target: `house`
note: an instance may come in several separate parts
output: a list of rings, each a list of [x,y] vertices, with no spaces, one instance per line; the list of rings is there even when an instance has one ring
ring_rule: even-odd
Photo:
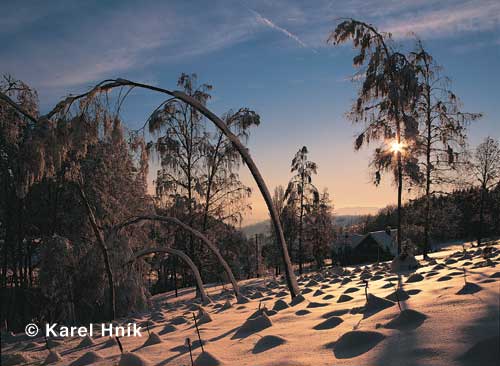
[[[380,231],[371,232],[364,235],[356,234],[347,234],[342,242],[342,238],[335,243],[333,249],[334,255],[341,264],[352,264],[373,262],[389,260],[393,258],[397,253],[397,229],[392,230],[388,229]]]

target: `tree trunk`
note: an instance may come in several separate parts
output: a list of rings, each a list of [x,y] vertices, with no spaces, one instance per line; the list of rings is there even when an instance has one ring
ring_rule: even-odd
[[[154,253],[167,253],[176,256],[180,258],[189,266],[193,273],[197,286],[202,303],[206,304],[210,303],[210,299],[209,299],[203,286],[202,280],[198,269],[191,259],[183,252],[175,249],[163,247],[164,248],[155,248],[145,249],[138,252],[134,254],[134,258],[130,261],[132,262],[136,260],[141,257]]]
[[[239,152],[255,180],[263,196],[269,211],[280,246],[285,267],[285,272],[288,286],[292,299],[299,294],[299,290],[297,282],[289,256],[278,214],[273,204],[271,196],[262,176],[250,155],[248,150],[230,130],[224,122],[195,99],[179,91],[167,93],[197,108],[201,113],[215,124],[228,138],[233,144]],[[150,85],[146,87],[152,88]],[[158,90],[164,92],[166,90]]]
[[[133,224],[146,220],[151,221],[155,221],[172,223],[181,227],[187,231],[191,234],[201,239],[204,244],[209,248],[216,257],[228,276],[233,288],[236,298],[240,297],[239,287],[231,269],[220,253],[218,249],[213,242],[210,241],[205,235],[176,218],[172,217],[156,215],[147,215],[143,216],[138,216],[115,227],[115,230],[119,230],[124,227]]]
[[[397,210],[398,214],[397,225],[397,255],[401,254],[401,227],[402,205],[402,169],[401,154],[402,153],[398,152],[398,206]]]
[[[115,290],[113,274],[110,262],[108,249],[107,249],[103,235],[97,224],[96,219],[94,213],[86,196],[81,185],[77,185],[79,192],[81,198],[84,204],[90,223],[102,252],[106,270],[108,282],[109,289],[110,305],[110,312],[109,316],[110,320],[114,320],[116,316],[116,309]]]
[[[484,204],[486,192],[486,188],[482,186],[480,196],[480,208],[479,223],[477,241],[477,246],[481,245],[482,239],[482,231],[484,219]]]
[[[402,240],[401,236],[401,227],[402,205],[402,192],[403,176],[402,167],[401,144],[401,134],[399,121],[398,120],[397,136],[397,140],[400,147],[397,152],[397,162],[398,184],[398,194],[397,211],[398,215],[397,222],[397,255],[399,256],[401,253],[401,244]]]
[[[299,224],[299,243],[298,247],[299,255],[298,257],[299,261],[299,274],[303,274],[303,250],[302,246],[303,224],[303,219],[304,201],[303,203],[304,195],[304,176],[302,176],[301,189],[300,211]]]
[[[427,111],[426,122],[427,130],[426,153],[426,200],[424,233],[424,237],[423,258],[427,258],[430,247],[430,216],[431,212],[430,208],[431,200],[431,172],[432,168],[431,163],[431,154],[432,136],[431,103],[432,103],[430,95],[430,87],[431,86],[427,85],[426,95]],[[429,70],[427,70],[427,74],[429,74]]]

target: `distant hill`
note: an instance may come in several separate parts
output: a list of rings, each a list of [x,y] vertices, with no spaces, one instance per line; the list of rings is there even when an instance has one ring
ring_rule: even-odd
[[[379,207],[342,207],[340,208],[335,208],[334,211],[334,215],[338,217],[339,216],[353,216],[372,215],[377,214],[380,209]]]
[[[362,216],[371,214],[375,214],[381,209],[376,207],[345,207],[345,208],[334,209],[335,225],[338,226],[347,226],[352,225],[358,223]],[[265,220],[243,227],[241,229],[247,237],[252,237],[256,234],[267,234],[269,231],[270,220]]]
[[[257,234],[268,233],[269,230],[270,220],[265,220],[243,227],[242,228],[243,233],[245,234],[247,238],[252,237]]]

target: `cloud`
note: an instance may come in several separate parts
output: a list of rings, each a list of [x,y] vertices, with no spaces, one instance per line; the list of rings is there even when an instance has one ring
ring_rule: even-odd
[[[301,47],[316,52],[317,47],[326,47],[325,39],[340,17],[353,17],[371,22],[384,31],[392,31],[397,38],[407,38],[409,30],[415,32],[424,39],[451,37],[468,32],[491,31],[499,26],[500,3],[492,0],[482,0],[478,2],[443,0],[439,3],[427,0],[382,0],[375,2],[368,0],[336,1],[324,0],[313,1],[255,0],[250,7],[239,2],[221,0],[212,3],[144,1],[140,3],[125,1],[115,2],[88,2],[55,0],[49,3],[33,1],[24,3],[16,10],[14,4],[0,15],[1,34],[0,73],[11,73],[54,97],[89,86],[94,82],[103,78],[120,76],[140,79],[145,73],[155,78],[160,65],[169,65],[191,60],[257,38],[260,44],[266,44],[266,29],[274,30]]]
[[[254,10],[250,9],[251,12],[255,14],[257,21],[272,29],[276,30],[280,32],[289,38],[293,40],[301,46],[306,48],[309,46],[304,42],[297,36],[286,29],[277,25],[269,19],[261,15],[261,14]]]
[[[88,87],[100,79],[119,76],[123,77],[140,78],[142,73],[150,73],[150,66],[179,62],[181,60],[207,54],[243,41],[254,35],[258,26],[253,18],[249,16],[244,19],[235,19],[220,9],[205,10],[204,17],[199,17],[193,9],[173,6],[162,3],[155,3],[151,6],[136,6],[129,4],[119,7],[115,6],[110,9],[100,9],[99,13],[91,16],[84,14],[82,9],[73,9],[67,14],[59,14],[57,20],[46,14],[41,25],[35,18],[26,20],[23,26],[16,21],[17,32],[16,39],[2,35],[6,41],[0,52],[0,73],[9,73],[44,91],[43,95],[50,98],[59,97],[68,92],[80,90],[82,86]],[[31,32],[32,26],[41,32]]]
[[[491,30],[500,26],[500,2],[496,1],[484,1],[480,3],[473,2],[455,3],[439,9],[430,9],[419,12],[415,14],[405,14],[397,19],[391,19],[385,23],[384,30],[390,32],[397,38],[405,38],[414,33],[423,38],[440,38],[454,36],[468,32],[479,32]]]

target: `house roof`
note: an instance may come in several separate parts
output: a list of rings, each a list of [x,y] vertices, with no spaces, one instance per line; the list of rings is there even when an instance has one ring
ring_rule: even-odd
[[[340,248],[348,246],[352,249],[356,248],[357,246],[365,240],[370,237],[382,248],[390,252],[391,254],[396,255],[397,253],[397,246],[396,241],[397,233],[397,229],[391,229],[391,235],[388,235],[385,230],[370,232],[366,234],[347,233],[343,235],[335,242],[334,246]]]
[[[389,236],[385,230],[379,231],[371,232],[367,234],[358,242],[356,246],[369,237],[373,238],[378,245],[383,248],[390,252],[391,254],[396,255],[397,253],[397,246],[396,241],[397,233],[397,229],[392,229]]]
[[[339,239],[338,238],[334,244],[334,246],[341,247],[348,246],[352,248],[355,248],[361,241],[365,236],[365,235],[353,233],[344,233]]]

